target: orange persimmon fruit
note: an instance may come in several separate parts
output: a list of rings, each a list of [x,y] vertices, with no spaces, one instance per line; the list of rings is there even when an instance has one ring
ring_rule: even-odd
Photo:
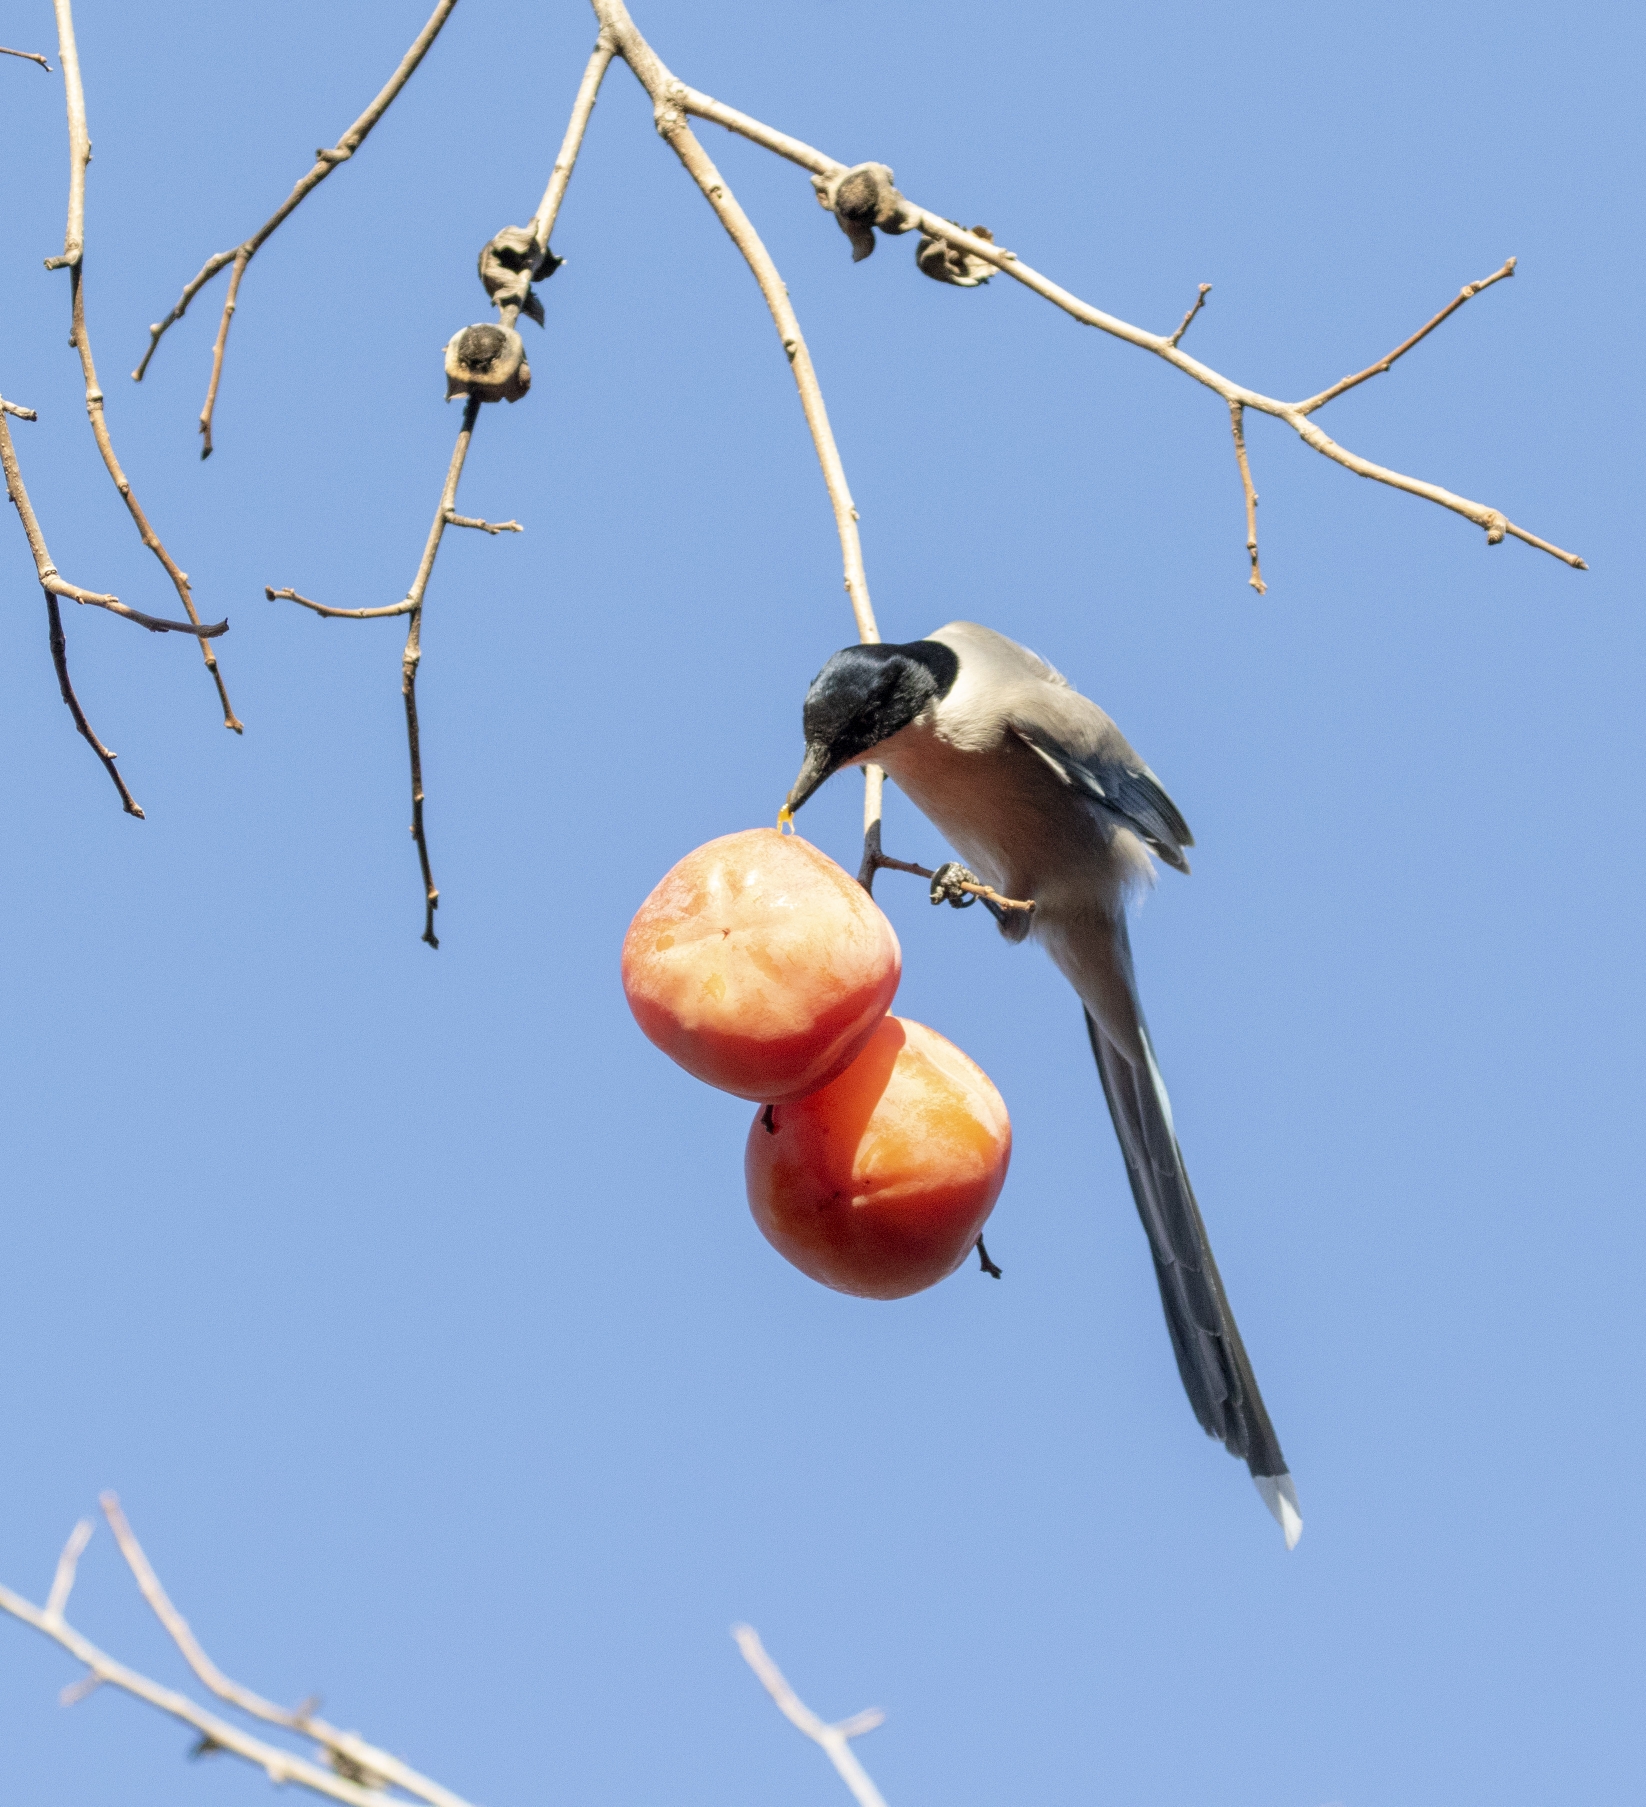
[[[776,1250],[808,1276],[842,1292],[875,1299],[899,1298],[926,1289],[953,1273],[973,1249],[1004,1183],[1011,1151],[1011,1124],[1001,1095],[980,1068],[944,1037],[918,1023],[887,1015],[855,1061],[831,1083],[797,1102],[771,1106],[757,1114],[746,1144],[745,1171],[750,1207],[757,1226]]]
[[[865,890],[828,856],[800,838],[765,827],[716,838],[687,855],[663,878],[633,918],[622,952],[622,980],[629,1006],[646,1037],[694,1076],[745,1099],[771,1103],[795,1100],[827,1083],[849,1065],[887,1014],[901,975],[900,947],[890,922]]]

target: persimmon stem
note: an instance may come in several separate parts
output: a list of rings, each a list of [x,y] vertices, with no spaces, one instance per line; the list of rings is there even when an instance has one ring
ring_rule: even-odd
[[[979,1255],[982,1272],[991,1277],[998,1279],[1003,1277],[1002,1271],[992,1260],[989,1256],[983,1239],[981,1235],[977,1238],[976,1251]]]

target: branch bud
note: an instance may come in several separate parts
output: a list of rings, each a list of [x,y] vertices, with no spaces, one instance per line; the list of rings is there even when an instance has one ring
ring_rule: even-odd
[[[512,403],[528,392],[532,376],[525,360],[523,341],[515,330],[488,323],[469,326],[453,336],[445,350],[446,399],[468,394],[488,403],[504,399]]]
[[[875,246],[874,227],[891,234],[905,233],[917,223],[916,215],[896,190],[892,170],[881,163],[864,163],[830,177],[813,177],[813,185],[823,206],[833,213],[852,244],[854,263],[871,255]]]
[[[921,272],[934,280],[962,287],[975,287],[987,282],[996,272],[994,267],[981,258],[930,234],[923,234],[916,248],[915,261]],[[970,228],[973,236],[993,243],[993,233],[983,225]]]
[[[544,313],[541,301],[532,291],[532,282],[547,280],[563,261],[545,247],[540,262],[536,241],[529,229],[511,226],[497,233],[482,249],[478,263],[479,277],[489,296],[499,308],[511,307],[544,325]]]

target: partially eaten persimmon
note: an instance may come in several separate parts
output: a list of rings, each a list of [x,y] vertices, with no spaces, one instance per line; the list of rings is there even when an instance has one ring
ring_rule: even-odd
[[[1010,1119],[999,1093],[983,1071],[948,1040],[918,1023],[887,1015],[854,1062],[828,1085],[796,1102],[775,1105],[757,1114],[746,1144],[745,1171],[751,1212],[766,1239],[799,1270],[835,1290],[869,1298],[895,1299],[924,1290],[955,1272],[976,1244],[1006,1178],[1011,1148]]]
[[[813,845],[773,829],[756,829],[717,838],[686,856],[665,876],[638,911],[624,941],[621,976],[630,1008],[646,1036],[695,1077],[742,1097],[763,1102],[793,1101],[827,1083],[849,1065],[887,1014],[902,972],[899,944],[889,921],[857,881]]]

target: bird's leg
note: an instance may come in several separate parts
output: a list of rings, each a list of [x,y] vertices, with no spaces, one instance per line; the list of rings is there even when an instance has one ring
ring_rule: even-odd
[[[992,1261],[987,1252],[983,1239],[980,1234],[976,1244],[976,1250],[979,1256],[982,1272],[987,1275],[997,1279],[1002,1277],[1002,1270]]]
[[[883,869],[905,872],[931,881],[930,900],[935,905],[946,901],[956,908],[968,907],[975,899],[983,902],[1009,939],[1020,940],[1029,933],[1029,920],[1036,908],[1032,900],[1023,901],[1006,898],[978,879],[976,875],[958,862],[948,862],[936,871],[885,855],[875,843],[866,854],[859,882],[871,889],[873,873]]]
[[[977,899],[978,891],[961,889],[966,885],[979,886],[982,882],[974,873],[958,862],[946,862],[932,874],[929,895],[933,906],[946,902],[956,908],[970,907]]]
[[[930,901],[935,905],[945,902],[956,908],[965,908],[980,900],[1009,940],[1021,940],[1028,931],[1028,913],[1022,906],[996,901],[996,895],[969,869],[957,862],[949,862],[940,867],[933,876],[930,888]]]

